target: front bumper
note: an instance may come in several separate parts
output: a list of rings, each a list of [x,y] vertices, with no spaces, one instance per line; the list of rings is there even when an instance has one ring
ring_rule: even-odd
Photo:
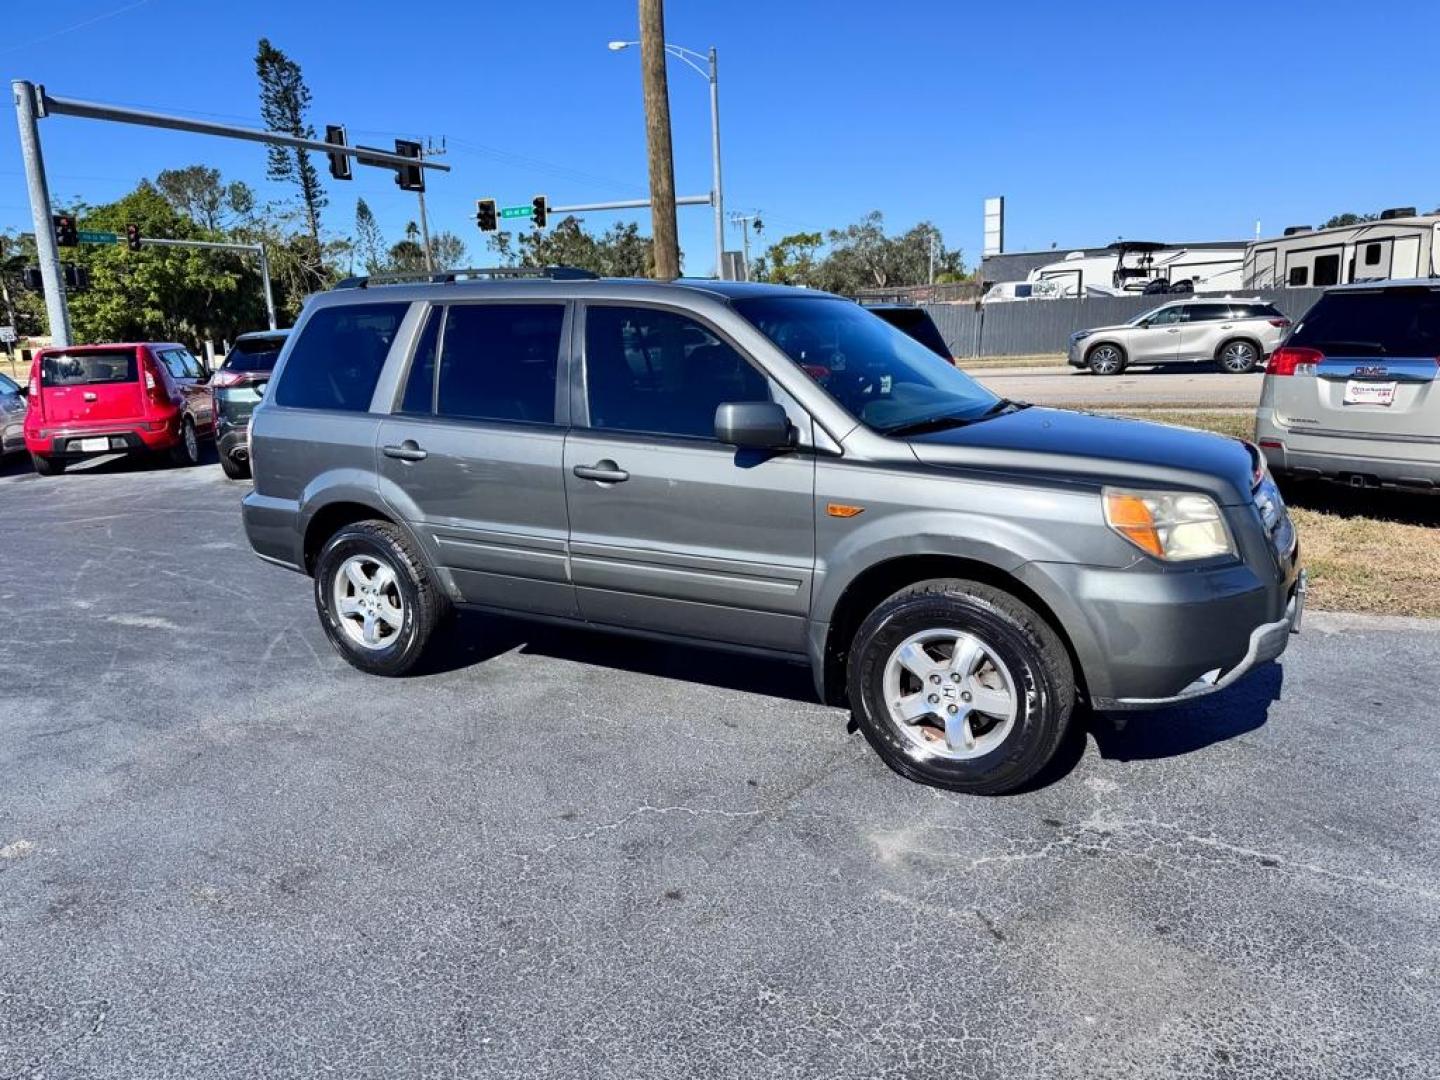
[[[1156,698],[1097,698],[1092,701],[1093,708],[1109,710],[1147,709],[1179,703],[1222,690],[1234,684],[1256,667],[1279,657],[1287,648],[1290,636],[1300,632],[1308,588],[1308,574],[1302,569],[1293,587],[1283,618],[1256,627],[1251,631],[1248,647],[1240,661],[1228,669],[1216,668],[1205,673],[1177,694]]]

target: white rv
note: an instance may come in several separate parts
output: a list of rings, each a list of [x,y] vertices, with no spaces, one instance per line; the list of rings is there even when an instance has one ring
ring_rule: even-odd
[[[1377,279],[1440,277],[1440,214],[1417,215],[1412,208],[1384,211],[1377,221],[1317,230],[1304,227],[1288,229],[1282,238],[1256,241],[1248,246],[1244,261],[1244,290],[1283,287],[1322,287]]]
[[[1111,245],[1101,254],[1073,251],[1059,261],[1041,266],[1031,271],[1027,279],[1030,283],[1049,282],[1058,286],[1062,297],[1172,292],[1224,292],[1240,289],[1244,247],[1241,242],[1225,245],[1193,247],[1175,247],[1156,242],[1122,241]]]

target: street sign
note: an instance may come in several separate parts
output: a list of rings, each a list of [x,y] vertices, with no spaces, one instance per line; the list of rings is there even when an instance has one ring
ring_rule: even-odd
[[[534,208],[530,205],[515,206],[501,207],[499,216],[503,219],[530,218],[533,214]]]
[[[85,231],[77,231],[77,238],[80,243],[99,244],[113,244],[118,242],[118,235],[113,232]]]
[[[17,340],[17,334],[14,326],[8,325],[0,326],[0,343],[7,345],[14,344]]]

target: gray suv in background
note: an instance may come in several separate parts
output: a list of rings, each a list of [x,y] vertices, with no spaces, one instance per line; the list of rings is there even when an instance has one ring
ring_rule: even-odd
[[[979,794],[1011,790],[1036,776],[1059,746],[1078,700],[1100,708],[1144,708],[1219,690],[1283,651],[1299,621],[1305,592],[1295,531],[1257,450],[1244,442],[1172,427],[1037,408],[999,398],[910,337],[850,301],[814,291],[725,282],[589,280],[556,269],[524,276],[475,271],[412,284],[356,279],[307,303],[252,421],[253,491],[242,501],[246,531],[260,557],[311,576],[320,620],[334,647],[357,669],[391,677],[415,670],[442,621],[457,606],[800,660],[810,666],[821,699],[850,707],[869,742],[892,768],[909,778]]]
[[[1214,362],[1224,373],[1243,374],[1255,370],[1283,339],[1291,323],[1275,306],[1257,298],[1208,297],[1167,303],[1136,316],[1124,324],[1078,331],[1069,337],[1067,363],[1099,375],[1119,375],[1132,365],[1180,362]]]

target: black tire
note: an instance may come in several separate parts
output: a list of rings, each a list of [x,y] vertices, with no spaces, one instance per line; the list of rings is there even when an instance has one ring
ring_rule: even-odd
[[[1252,340],[1240,338],[1226,340],[1217,350],[1215,356],[1215,362],[1222,372],[1232,374],[1247,374],[1256,370],[1263,354],[1261,348]]]
[[[220,464],[225,475],[232,480],[243,480],[251,478],[251,471],[248,461],[241,461],[234,458],[230,454],[220,453]]]
[[[1092,374],[1099,376],[1113,376],[1122,374],[1128,366],[1128,356],[1122,346],[1112,342],[1101,342],[1091,347],[1086,355],[1086,364]]]
[[[321,623],[332,644],[344,659],[359,670],[382,676],[400,676],[409,673],[421,661],[434,630],[449,609],[448,602],[428,572],[425,563],[402,530],[386,520],[366,520],[343,527],[328,540],[316,560],[314,578],[315,600]],[[383,646],[371,648],[355,642],[341,623],[341,615],[334,609],[335,579],[349,559],[356,556],[368,556],[393,569],[403,620]]]
[[[170,449],[170,457],[171,463],[178,467],[191,467],[199,464],[200,458],[198,436],[192,418],[186,417],[182,422],[180,439],[175,446]]]
[[[848,666],[849,697],[856,722],[884,762],[907,779],[970,794],[993,795],[1016,790],[1041,772],[1062,744],[1076,700],[1074,673],[1066,648],[1052,627],[1031,608],[1002,590],[978,582],[956,579],[937,579],[918,583],[895,594],[877,607],[859,628],[851,644]],[[975,634],[1003,663],[1014,679],[1017,705],[1011,730],[993,750],[966,761],[926,753],[912,732],[903,731],[886,704],[883,683],[886,665],[899,646],[914,634],[939,628]]]
[[[36,473],[42,476],[48,476],[59,475],[65,471],[67,463],[63,460],[52,458],[31,452],[32,464]]]

